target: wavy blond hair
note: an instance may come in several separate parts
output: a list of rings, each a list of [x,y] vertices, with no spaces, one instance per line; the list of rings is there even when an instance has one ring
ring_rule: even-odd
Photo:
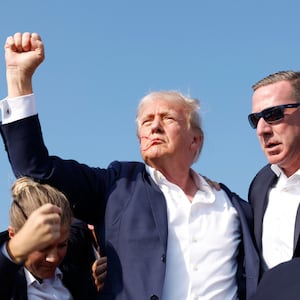
[[[10,211],[10,223],[14,228],[16,232],[22,227],[31,213],[38,208],[43,205],[49,203],[57,206],[61,208],[62,212],[61,217],[61,225],[70,225],[72,218],[72,212],[68,201],[64,194],[53,187],[47,184],[42,184],[33,180],[33,179],[26,177],[21,177],[15,181],[11,188],[11,192],[12,200]]]

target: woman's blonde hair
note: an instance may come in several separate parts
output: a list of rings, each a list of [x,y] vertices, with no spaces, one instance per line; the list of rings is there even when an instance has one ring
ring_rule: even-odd
[[[33,180],[33,179],[27,177],[23,177],[16,180],[11,189],[12,201],[10,212],[10,225],[15,228],[16,233],[22,227],[31,213],[38,208],[43,205],[49,203],[57,206],[61,208],[62,212],[61,217],[61,225],[70,225],[72,217],[72,212],[68,201],[64,194],[53,187],[47,184],[42,184]]]

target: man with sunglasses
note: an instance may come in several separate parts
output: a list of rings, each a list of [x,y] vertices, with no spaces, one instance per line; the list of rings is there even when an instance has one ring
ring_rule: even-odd
[[[251,127],[255,129],[261,146],[269,164],[260,170],[251,183],[249,190],[249,201],[254,211],[254,232],[258,250],[262,258],[262,281],[256,299],[300,299],[300,284],[293,281],[300,276],[300,264],[298,260],[293,258],[299,256],[300,211],[299,207],[300,197],[300,72],[288,71],[282,71],[270,75],[253,85],[252,112],[248,117]]]

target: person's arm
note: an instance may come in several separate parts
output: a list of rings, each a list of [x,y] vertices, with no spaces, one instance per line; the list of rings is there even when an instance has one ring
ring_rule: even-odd
[[[4,47],[5,51],[6,71],[8,96],[0,102],[0,106],[2,115],[2,124],[7,124],[33,115],[37,114],[33,92],[32,79],[34,72],[44,59],[44,47],[40,36],[36,33],[31,34],[27,32],[28,33],[16,33],[12,36],[7,37]]]
[[[200,176],[202,176],[209,185],[210,187],[216,189],[218,191],[222,190],[221,189],[220,184],[217,182],[212,180],[205,176],[200,174]]]
[[[96,221],[99,217],[103,217],[105,202],[99,200],[106,199],[103,193],[107,190],[105,185],[108,185],[115,180],[112,176],[107,176],[107,169],[92,168],[88,166],[77,162],[73,160],[64,160],[56,156],[50,155],[44,141],[42,133],[41,126],[34,103],[34,95],[27,93],[32,93],[33,89],[32,84],[32,77],[35,71],[44,58],[44,49],[42,41],[38,35],[25,33],[21,34],[16,33],[14,36],[8,37],[5,46],[5,55],[7,71],[8,98],[1,101],[0,105],[2,112],[2,122],[0,130],[12,169],[16,177],[27,176],[39,181],[50,184],[60,190],[66,195],[72,206],[75,216],[82,219],[87,222],[92,223]]]
[[[102,290],[104,286],[105,280],[107,276],[107,257],[103,257],[99,256],[97,260],[93,263],[92,268],[92,273],[94,280],[96,286],[98,291]]]
[[[104,286],[104,282],[106,278],[107,274],[107,257],[101,255],[100,247],[96,233],[94,225],[88,223],[88,227],[91,232],[94,241],[93,246],[96,259],[93,264],[92,267],[92,273],[94,281],[95,284],[98,291],[102,290]]]
[[[13,297],[13,293],[16,282],[15,278],[19,269],[23,267],[23,264],[17,264],[12,261],[7,253],[6,248],[7,243],[9,239],[8,231],[5,231],[0,233],[0,283],[1,299],[12,299]]]
[[[47,247],[57,240],[60,236],[60,227],[61,229],[60,221],[60,217],[61,209],[58,207],[51,204],[45,204],[37,209],[30,215],[28,219],[23,226],[19,231],[15,233],[13,228],[9,226],[10,238],[6,248],[11,260],[17,264],[21,264],[25,261],[29,254],[34,251],[43,249]]]
[[[67,253],[60,267],[64,274],[64,281],[67,286],[72,286],[75,295],[80,298],[92,299],[102,289],[104,280],[106,277],[106,271],[107,267],[106,262],[106,257],[101,260],[101,269],[95,273],[92,267],[95,261],[99,256],[99,253],[95,254],[93,236],[87,224],[79,220],[75,220],[72,222]],[[96,282],[95,276],[100,276],[99,281]]]
[[[6,40],[5,47],[6,74],[7,78],[8,98],[12,98],[21,96],[33,93],[32,84],[32,77],[37,67],[41,64],[44,59],[44,48],[43,43],[40,37],[37,33],[16,33],[12,36],[9,36]]]
[[[15,263],[10,259],[1,251],[0,252],[0,283],[1,299],[12,299],[13,297],[13,292],[16,282],[16,276],[19,269],[23,267],[23,264],[17,264]],[[6,245],[2,244],[1,243],[0,248],[1,248]]]

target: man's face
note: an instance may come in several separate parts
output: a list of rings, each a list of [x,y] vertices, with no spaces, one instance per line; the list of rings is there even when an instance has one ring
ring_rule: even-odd
[[[173,159],[177,160],[178,165],[183,164],[187,164],[190,166],[192,160],[195,153],[196,146],[192,146],[195,141],[195,134],[192,129],[188,128],[185,111],[180,104],[160,99],[156,99],[144,103],[140,110],[138,118],[140,122],[140,126],[138,132],[139,137],[141,154],[145,162],[151,166],[160,169],[164,163],[172,163]]]
[[[258,138],[262,148],[268,160],[272,164],[278,164],[283,170],[287,176],[289,176],[296,172],[300,167],[300,109],[296,108],[287,108],[284,112],[284,118],[272,124],[269,124],[261,117],[256,128]],[[279,105],[299,102],[293,97],[293,90],[291,84],[287,81],[281,81],[269,85],[258,88],[253,94],[252,103],[252,112],[257,113],[267,108]]]
[[[56,268],[60,265],[62,261],[66,254],[69,235],[70,228],[69,224],[61,227],[61,235],[59,239],[54,243],[50,246],[42,250],[32,252],[28,257],[25,263],[26,268],[35,276],[41,279],[51,278],[55,273]]]

